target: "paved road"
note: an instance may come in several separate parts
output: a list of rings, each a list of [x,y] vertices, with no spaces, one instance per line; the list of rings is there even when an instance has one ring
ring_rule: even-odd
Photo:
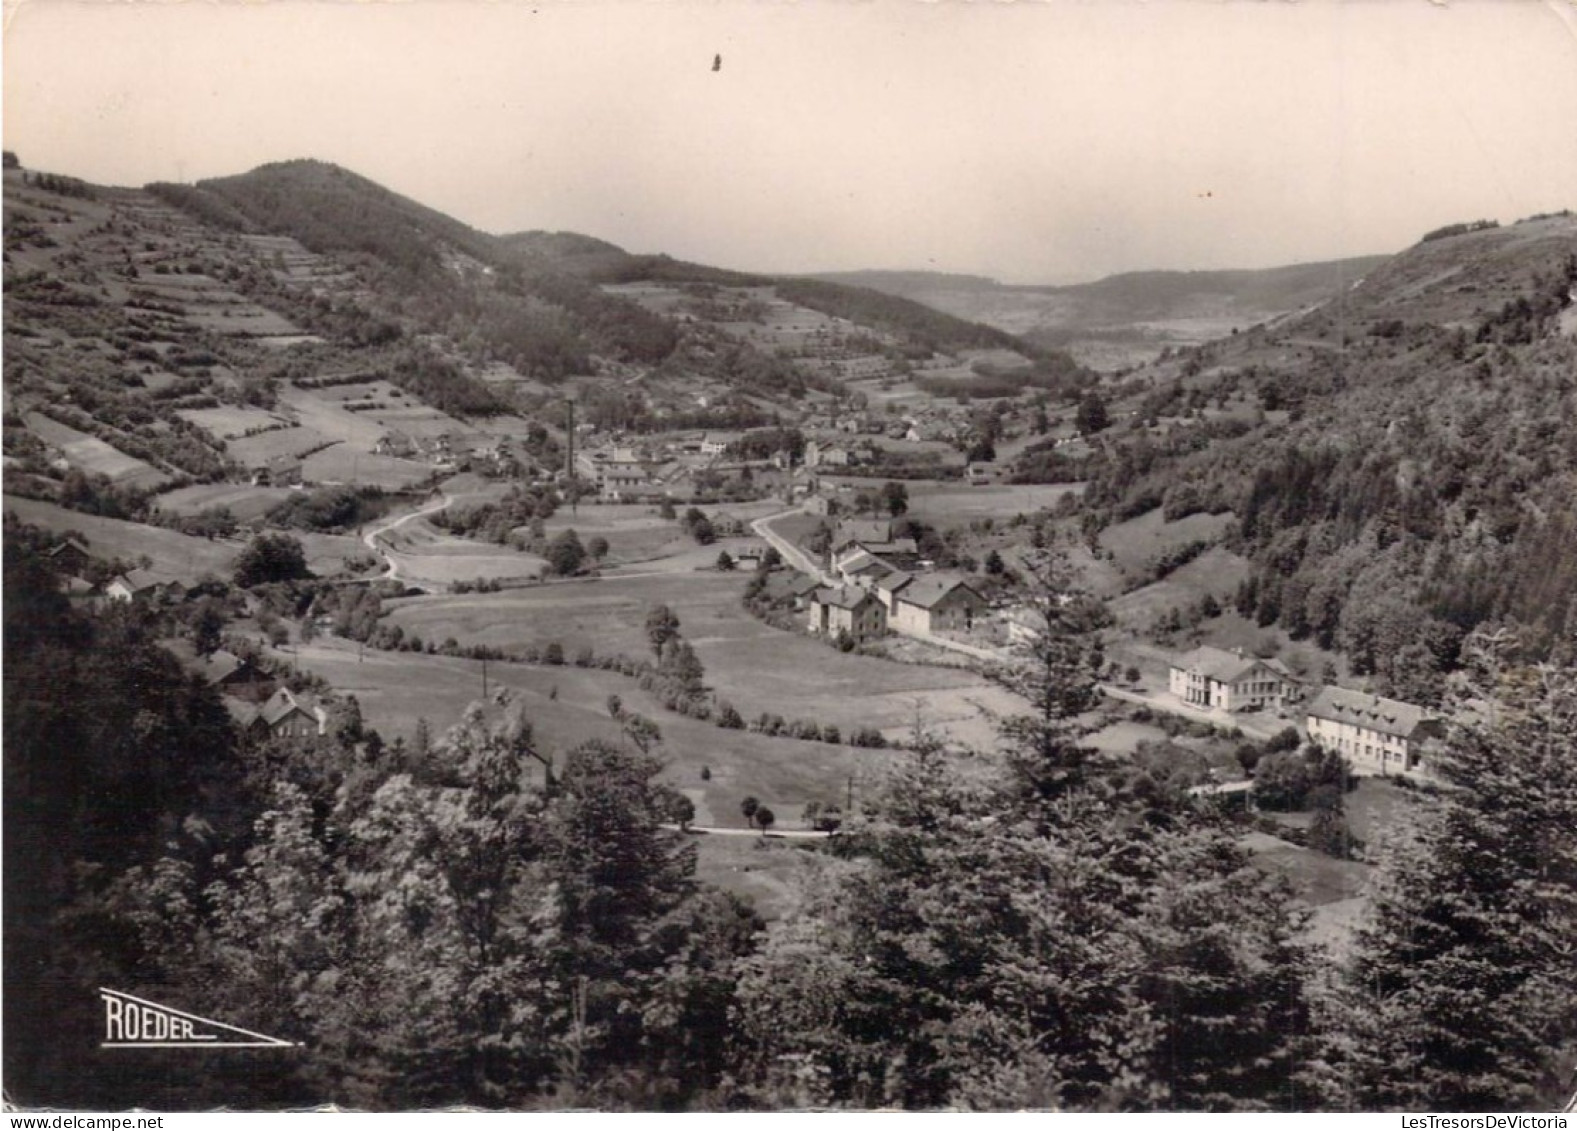
[[[775,520],[801,513],[801,508],[794,508],[753,521],[752,529],[779,552],[786,562],[798,571],[816,577],[823,585],[834,586],[838,583],[802,550],[772,528],[771,523]]]
[[[1107,697],[1132,703],[1200,722],[1225,730],[1236,728],[1251,738],[1270,739],[1294,722],[1275,715],[1251,714],[1246,715],[1204,710],[1182,703],[1169,694],[1137,692],[1107,684],[1100,684],[1099,688]]]
[[[385,572],[379,580],[400,581],[398,566],[391,552],[385,549],[379,542],[381,537],[413,520],[439,511],[450,505],[451,500],[447,494],[439,491],[438,498],[417,509],[385,522],[364,534],[362,540],[371,551],[386,562]]]
[[[716,826],[701,826],[691,825],[684,829],[674,824],[663,824],[662,828],[698,834],[744,837],[759,837],[764,835],[771,839],[824,839],[834,834],[822,831],[806,830],[774,829],[764,834],[758,829]]]

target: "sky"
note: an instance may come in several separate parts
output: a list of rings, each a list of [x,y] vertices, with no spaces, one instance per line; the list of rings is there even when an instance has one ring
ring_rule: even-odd
[[[8,0],[3,45],[3,143],[29,167],[119,186],[230,175],[276,160],[309,156],[337,163],[485,231],[568,230],[716,266],[781,273],[882,268],[966,272],[1018,283],[1070,283],[1128,270],[1256,267],[1398,251],[1443,223],[1577,208],[1577,4],[1570,0],[825,0],[426,0],[197,2]]]

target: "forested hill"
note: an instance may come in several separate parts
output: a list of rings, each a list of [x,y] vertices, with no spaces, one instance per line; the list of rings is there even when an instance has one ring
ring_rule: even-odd
[[[1465,633],[1488,622],[1519,626],[1532,655],[1577,660],[1577,313],[1577,218],[1563,213],[1504,227],[1465,225],[1437,234],[1371,272],[1361,283],[1303,318],[1240,334],[1159,364],[1142,375],[1154,385],[1089,495],[1092,525],[1161,505],[1171,517],[1204,510],[1237,514],[1233,546],[1252,561],[1255,572],[1237,596],[1243,613],[1345,651],[1356,667],[1402,697],[1433,702]],[[1145,426],[1181,410],[1247,392],[1266,410],[1258,426],[1203,420],[1166,432]]]
[[[689,362],[709,352],[682,349],[683,332],[670,321],[600,288],[605,284],[644,282],[722,286],[777,286],[797,291],[783,297],[937,349],[1008,348],[1042,360],[1061,361],[1052,351],[1039,350],[997,330],[942,314],[922,305],[856,288],[782,280],[693,264],[659,254],[632,254],[606,241],[575,233],[531,231],[502,236],[484,233],[334,165],[311,159],[268,164],[245,174],[184,185],[152,184],[148,190],[210,225],[240,233],[292,237],[312,252],[349,258],[368,287],[362,297],[421,329],[476,339],[482,348],[535,378],[552,382],[594,370],[593,357],[637,365],[657,365],[676,357]]]

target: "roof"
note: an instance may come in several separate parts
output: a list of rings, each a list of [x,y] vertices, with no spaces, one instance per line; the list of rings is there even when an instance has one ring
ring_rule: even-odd
[[[952,578],[936,575],[916,578],[911,585],[903,589],[898,595],[898,600],[922,608],[931,608],[940,603],[959,589],[965,589],[977,598],[983,600],[968,582],[960,578]]]
[[[841,524],[838,531],[838,547],[852,542],[888,543],[891,539],[892,523],[883,521],[852,521]]]
[[[855,573],[873,571],[888,571],[892,569],[872,554],[863,549],[859,549],[838,563],[838,568],[845,573]]]
[[[1421,724],[1432,720],[1425,709],[1411,704],[1338,687],[1324,687],[1308,706],[1307,716],[1363,727],[1380,733],[1404,738],[1412,736]]]
[[[807,595],[820,588],[821,584],[816,578],[806,575],[800,575],[787,585],[789,592],[799,596]]]
[[[818,588],[812,598],[816,603],[849,610],[856,610],[864,603],[874,599],[864,590],[847,585],[836,589]]]
[[[327,715],[322,707],[304,696],[299,697],[286,688],[281,686],[259,709],[255,718],[271,728],[294,713],[299,712],[307,715],[317,723],[319,734],[326,733]]]
[[[877,587],[889,592],[894,592],[902,588],[914,580],[913,575],[895,569],[893,572],[878,579],[876,583]]]
[[[71,537],[47,551],[47,556],[52,557],[58,556],[70,549],[74,549],[83,554],[92,556],[85,543],[75,537]]]
[[[1290,671],[1278,660],[1248,656],[1207,645],[1199,647],[1173,661],[1171,667],[1201,674],[1207,678],[1222,683],[1235,683],[1254,668],[1260,666],[1266,667],[1287,679],[1292,679]]]
[[[111,584],[117,581],[121,582],[128,589],[133,592],[140,592],[165,583],[163,580],[143,569],[132,569],[112,579]]]
[[[225,649],[219,649],[209,655],[196,657],[192,663],[193,668],[210,684],[219,683],[242,669],[247,663]]]

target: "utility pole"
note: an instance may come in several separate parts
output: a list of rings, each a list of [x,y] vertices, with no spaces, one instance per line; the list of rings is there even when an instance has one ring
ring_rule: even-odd
[[[575,428],[574,411],[575,403],[572,397],[566,397],[567,413],[567,455],[566,460],[567,490],[569,494],[573,514],[578,514],[578,492],[575,488]]]

